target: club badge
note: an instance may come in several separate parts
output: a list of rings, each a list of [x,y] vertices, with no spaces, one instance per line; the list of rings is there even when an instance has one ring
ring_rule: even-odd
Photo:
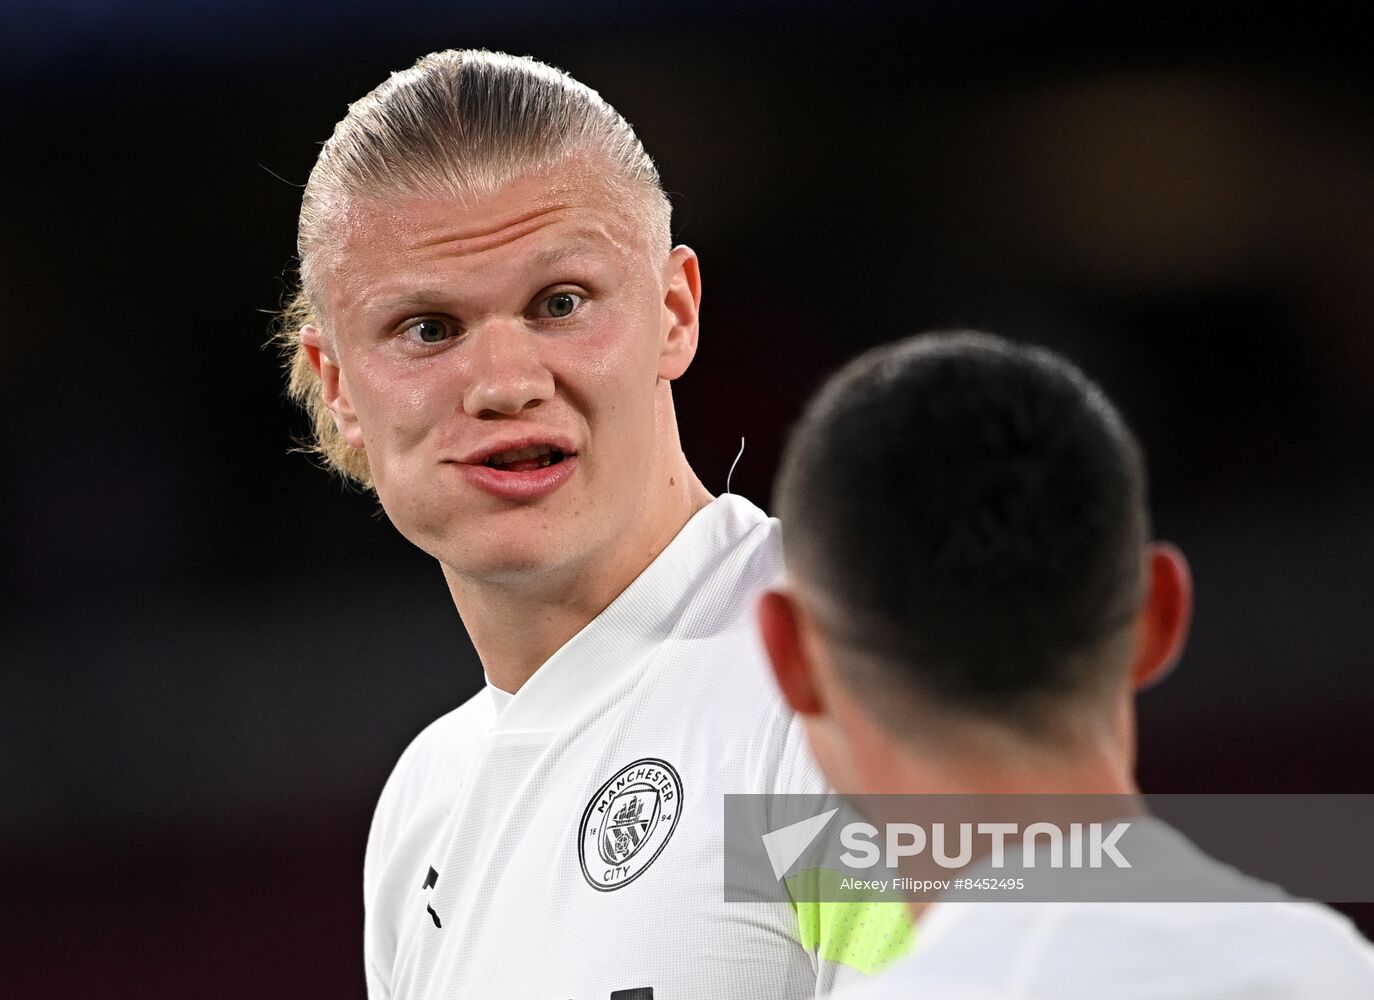
[[[673,767],[662,759],[644,758],[625,766],[600,787],[586,807],[579,828],[578,850],[582,871],[590,886],[600,891],[612,891],[627,885],[644,872],[663,850],[677,825],[682,799],[681,779]]]

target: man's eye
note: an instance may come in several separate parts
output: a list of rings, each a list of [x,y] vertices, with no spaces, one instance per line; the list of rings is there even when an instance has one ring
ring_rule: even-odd
[[[572,292],[559,292],[548,297],[540,303],[538,310],[541,314],[551,318],[563,318],[573,313],[584,300],[582,296]]]
[[[403,332],[408,338],[421,343],[430,344],[440,343],[451,334],[446,324],[441,321],[432,319],[425,319],[411,325]]]

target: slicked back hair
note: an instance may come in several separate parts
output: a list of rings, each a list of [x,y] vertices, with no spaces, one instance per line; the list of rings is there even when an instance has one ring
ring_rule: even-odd
[[[1103,645],[1133,619],[1143,601],[1145,545],[1149,532],[1143,459],[1137,442],[1112,403],[1075,366],[1050,351],[976,332],[924,334],[867,352],[831,379],[809,405],[789,439],[775,493],[775,508],[782,518],[788,569],[818,595],[823,628],[841,650],[838,659],[854,691],[897,734],[908,725],[913,704],[1043,728],[1045,710],[1110,683],[1119,667],[1101,662]]]
[[[669,251],[671,209],[655,166],[628,122],[597,93],[562,71],[531,58],[477,50],[448,50],[424,56],[410,69],[398,72],[351,106],[321,150],[303,193],[297,240],[301,282],[278,318],[277,336],[289,369],[288,394],[312,416],[313,451],[331,468],[359,484],[371,486],[366,454],[344,443],[320,395],[318,379],[299,341],[299,330],[307,324],[329,329],[315,290],[312,269],[319,251],[331,241],[341,206],[354,199],[383,201],[408,196],[451,198],[460,203],[490,195],[516,179],[552,169],[578,155],[605,166],[600,175],[619,194],[627,212],[636,213],[650,252]]]

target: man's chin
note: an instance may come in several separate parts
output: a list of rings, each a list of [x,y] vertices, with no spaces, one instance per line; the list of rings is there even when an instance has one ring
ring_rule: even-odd
[[[469,586],[483,586],[505,589],[537,586],[567,571],[569,553],[554,550],[546,544],[536,546],[507,541],[495,545],[488,550],[476,552],[469,550],[460,553],[430,552],[443,564],[446,577],[457,577]]]
[[[428,512],[428,516],[413,519],[403,528],[393,516],[392,521],[409,541],[441,563],[447,575],[454,574],[476,583],[489,582],[495,585],[508,585],[556,571],[573,557],[562,542],[568,529],[546,510],[516,508],[497,512],[448,510]]]

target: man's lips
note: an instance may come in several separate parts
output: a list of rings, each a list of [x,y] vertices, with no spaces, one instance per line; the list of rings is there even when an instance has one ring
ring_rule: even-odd
[[[480,466],[490,465],[495,458],[511,459],[515,453],[544,448],[560,454],[565,458],[575,456],[577,451],[568,439],[560,435],[550,434],[527,434],[517,437],[508,437],[487,442],[470,450],[456,461],[462,464]]]
[[[490,442],[472,450],[462,459],[450,463],[466,482],[499,499],[510,501],[532,501],[551,494],[561,487],[576,472],[578,457],[570,442],[560,436],[529,435]]]
[[[566,483],[577,469],[578,457],[572,454],[559,462],[536,468],[522,469],[500,469],[481,464],[449,463],[466,482],[499,499],[510,501],[531,501],[550,495]]]

